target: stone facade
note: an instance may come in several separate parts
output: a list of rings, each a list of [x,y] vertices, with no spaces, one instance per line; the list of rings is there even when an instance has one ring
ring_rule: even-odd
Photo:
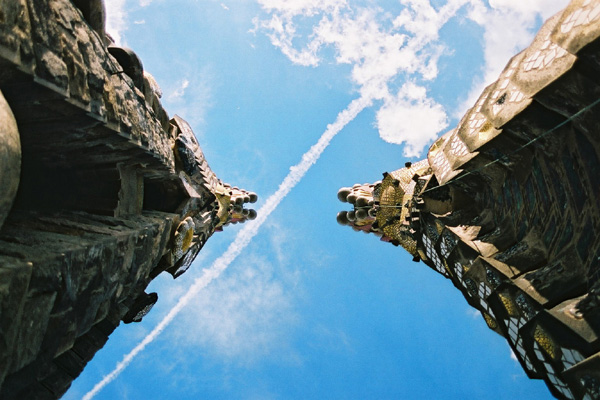
[[[144,293],[148,283],[164,270],[176,277],[185,272],[208,238],[224,226],[254,218],[257,212],[244,208],[244,204],[257,201],[256,194],[222,183],[210,168],[190,127],[180,116],[170,118],[160,104],[160,89],[133,51],[115,46],[104,32],[103,2],[96,0],[14,0],[0,2],[0,200],[0,399],[54,399],[60,397],[121,322],[139,322],[157,300],[157,293]]]
[[[426,160],[386,174],[381,182],[341,189],[337,197],[354,205],[351,211],[338,213],[338,221],[355,229],[376,233],[384,240],[402,246],[420,261],[449,279],[471,305],[480,311],[490,328],[505,337],[529,378],[544,379],[553,396],[563,399],[600,399],[600,294],[600,137],[598,133],[600,126],[600,0],[573,0],[565,10],[547,21],[529,47],[511,59],[498,80],[484,90],[474,107],[468,111],[456,128],[439,138],[431,147]]]

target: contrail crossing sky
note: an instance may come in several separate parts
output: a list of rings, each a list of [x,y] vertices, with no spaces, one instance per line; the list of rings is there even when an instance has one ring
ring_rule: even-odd
[[[205,269],[171,310],[145,338],[117,364],[114,370],[107,375],[88,392],[84,395],[83,400],[90,400],[119,375],[147,345],[154,341],[193,298],[201,290],[220,275],[237,257],[247,246],[270,215],[293,188],[300,182],[307,172],[316,162],[335,136],[364,109],[371,105],[372,101],[361,97],[352,101],[345,110],[339,113],[334,123],[329,125],[319,139],[302,157],[301,161],[294,166],[290,167],[290,171],[281,183],[277,191],[270,196],[257,212],[257,218],[245,224],[229,247],[209,268]]]

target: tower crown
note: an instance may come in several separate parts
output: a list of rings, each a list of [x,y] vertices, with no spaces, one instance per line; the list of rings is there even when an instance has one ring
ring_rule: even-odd
[[[370,184],[356,184],[352,187],[341,188],[338,192],[338,200],[349,203],[355,207],[349,211],[342,211],[337,214],[337,220],[340,225],[347,225],[356,231],[362,231],[366,233],[372,233],[381,238],[382,241],[390,242],[396,246],[400,245],[410,252],[413,256],[417,256],[416,243],[410,232],[409,222],[411,217],[411,209],[417,207],[413,202],[413,195],[418,184],[418,178],[432,173],[428,160],[423,160],[417,163],[407,163],[406,167],[392,172],[383,174],[383,180]]]

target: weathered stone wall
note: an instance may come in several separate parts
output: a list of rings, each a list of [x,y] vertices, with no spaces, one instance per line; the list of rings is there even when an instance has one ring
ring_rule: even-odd
[[[156,159],[155,166],[167,172],[174,172],[174,157],[169,143],[174,140],[167,115],[155,98],[144,98],[144,87],[136,87],[133,82],[141,77],[129,76],[122,71],[128,67],[118,63],[95,31],[92,31],[79,10],[68,0],[19,0],[1,3],[0,15],[4,21],[0,26],[0,55],[2,59],[2,73],[3,91],[18,120],[22,137],[36,136],[31,140],[50,157],[60,158],[59,154],[69,151],[70,137],[63,134],[58,144],[48,140],[40,143],[41,136],[48,139],[55,139],[57,132],[80,130],[84,127],[89,146],[98,145],[94,140],[103,142],[104,136],[121,136],[139,149],[144,149]],[[75,136],[77,132],[70,132],[77,145],[81,145],[82,138]],[[75,117],[81,119],[81,124],[74,130],[72,121]],[[154,96],[150,91],[146,90],[149,96]]]
[[[600,209],[599,205],[600,159],[599,117],[600,101],[600,1],[574,0],[565,10],[546,22],[529,48],[512,58],[498,80],[485,89],[473,108],[468,111],[457,127],[443,136],[433,144],[425,161],[388,174],[373,190],[369,214],[374,216],[366,227],[397,245],[401,244],[414,256],[450,280],[470,304],[481,312],[490,328],[505,337],[529,377],[545,380],[552,394],[561,399],[600,399]],[[338,216],[340,222],[355,226],[361,221],[349,213]],[[361,207],[354,201],[356,215]]]
[[[222,183],[210,168],[188,124],[179,117],[169,118],[159,101],[160,90],[133,51],[115,46],[104,33],[101,1],[17,0],[0,2],[0,218],[0,399],[54,399],[60,397],[121,322],[139,322],[157,300],[157,295],[144,293],[149,282],[164,270],[177,277],[186,271],[208,238],[228,222],[242,222],[255,216],[255,211],[243,209],[243,204],[256,201],[256,194]]]
[[[0,374],[7,376],[2,392],[3,398],[26,398],[20,390],[29,388],[32,378],[41,381],[46,378],[54,359],[72,349],[77,339],[99,324],[115,326],[148,284],[150,272],[158,262],[168,242],[175,215],[147,212],[141,215],[124,219],[72,212],[62,212],[53,214],[13,213],[0,233],[0,244],[2,256],[2,272],[8,279],[2,279],[2,309],[0,325],[3,341],[0,353],[4,360]],[[105,321],[110,313],[113,318],[112,322]],[[68,386],[59,388],[65,391]]]

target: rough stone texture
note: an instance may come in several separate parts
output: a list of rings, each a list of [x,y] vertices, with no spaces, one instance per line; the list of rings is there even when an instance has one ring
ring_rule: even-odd
[[[32,271],[32,264],[24,261],[16,261],[12,258],[3,256],[0,259],[0,326],[0,379],[3,379],[8,372],[12,360],[11,353],[17,346],[17,335],[19,326],[18,321],[21,320],[29,283]]]
[[[101,1],[41,0],[0,1],[0,185],[2,189],[0,201],[0,399],[56,399],[62,395],[120,323],[139,322],[157,300],[157,293],[144,293],[151,279],[166,271],[177,277],[186,271],[208,238],[225,225],[252,219],[257,213],[242,206],[257,199],[255,194],[221,182],[209,166],[190,126],[180,116],[170,119],[160,103],[160,90],[133,51],[105,42]]]
[[[553,396],[563,399],[600,399],[600,247],[600,206],[600,142],[598,138],[600,99],[600,0],[573,0],[566,10],[546,22],[529,48],[512,58],[497,81],[485,89],[473,108],[467,112],[457,127],[437,140],[430,149],[427,160],[390,173],[364,193],[372,221],[367,230],[396,245],[402,244],[413,256],[449,279],[471,305],[480,311],[490,328],[505,337],[529,377],[544,380]],[[360,218],[341,218],[337,221],[365,231]],[[362,206],[348,197],[355,209],[342,215],[358,214]],[[389,206],[397,207],[396,215],[390,215]]]

